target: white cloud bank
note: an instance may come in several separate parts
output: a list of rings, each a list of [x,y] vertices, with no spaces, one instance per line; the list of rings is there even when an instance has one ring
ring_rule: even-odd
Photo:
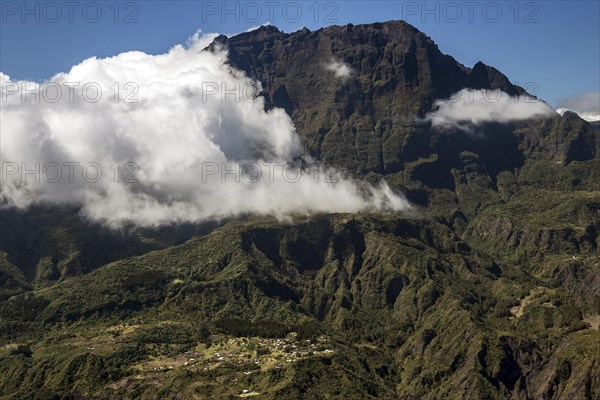
[[[264,110],[263,98],[257,98],[257,83],[226,65],[226,50],[213,53],[201,51],[214,36],[196,36],[185,46],[175,46],[166,54],[152,55],[134,51],[103,59],[90,58],[43,83],[38,102],[33,93],[21,96],[23,84],[33,88],[34,82],[14,82],[2,73],[1,139],[2,183],[1,195],[3,204],[23,208],[37,202],[80,205],[83,215],[116,227],[126,223],[148,226],[235,216],[245,213],[267,214],[282,217],[297,213],[326,212],[352,212],[362,210],[405,210],[410,207],[406,201],[384,184],[377,188],[349,179],[341,178],[335,183],[327,183],[325,168],[316,165],[317,174],[306,174],[296,180],[297,169],[287,167],[301,156],[301,145],[291,120],[282,109]],[[262,179],[254,179],[257,174],[227,171],[233,162],[256,162],[262,169]],[[231,90],[237,86],[236,94],[214,93],[215,88]],[[62,96],[55,101],[56,87],[62,87]],[[96,101],[96,86],[101,88],[102,96]]]
[[[325,65],[326,70],[334,72],[334,73],[337,78],[345,79],[350,77],[354,73],[350,66],[343,62],[333,59]]]
[[[506,93],[499,90],[480,90],[464,89],[452,95],[450,99],[436,101],[432,111],[425,117],[436,127],[448,127],[469,130],[471,126],[487,122],[508,122],[552,115],[556,112],[543,101],[526,96],[512,97]]]
[[[589,122],[600,121],[600,92],[592,92],[563,99],[558,102],[557,112],[562,115],[567,111],[571,111],[575,112],[583,119]]]

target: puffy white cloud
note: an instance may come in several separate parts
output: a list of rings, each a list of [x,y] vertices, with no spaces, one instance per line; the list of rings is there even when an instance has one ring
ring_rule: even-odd
[[[311,169],[300,169],[301,144],[288,115],[281,108],[265,112],[263,99],[258,96],[260,85],[226,64],[227,55],[225,49],[212,53],[202,50],[214,37],[195,34],[185,46],[175,46],[165,54],[151,55],[134,51],[103,59],[90,58],[36,87],[34,82],[12,81],[5,74],[0,75],[2,82],[2,144],[0,151],[2,162],[2,202],[6,205],[24,208],[36,202],[79,204],[84,215],[112,226],[131,223],[143,226],[153,226],[180,221],[196,221],[254,213],[283,217],[296,213],[327,212],[350,212],[362,210],[407,210],[409,204],[385,184],[375,187],[342,176],[328,183],[331,171],[314,162]],[[24,94],[24,88],[34,93]],[[257,179],[258,167],[262,176]]]
[[[348,78],[354,73],[350,66],[343,62],[333,59],[324,66],[329,71],[334,72],[335,76],[339,78],[344,79]]]
[[[596,121],[600,121],[600,92],[592,92],[563,99],[558,102],[557,112],[562,115],[567,111],[571,111],[575,112],[583,119],[590,122]]]
[[[507,122],[551,115],[556,112],[544,102],[528,96],[522,96],[512,97],[506,93],[499,90],[480,90],[464,89],[452,95],[450,99],[436,101],[432,110],[425,119],[431,121],[432,125],[438,127],[452,127],[467,130],[473,125],[489,122]]]

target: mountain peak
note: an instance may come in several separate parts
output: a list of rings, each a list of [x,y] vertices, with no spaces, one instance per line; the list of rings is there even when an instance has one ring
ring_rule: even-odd
[[[277,33],[282,32],[274,25],[268,24],[264,24],[257,28],[246,33],[258,32]]]
[[[409,136],[421,128],[416,121],[423,120],[438,99],[446,99],[463,89],[498,89],[510,95],[525,94],[523,89],[512,84],[504,74],[480,61],[470,70],[448,55],[443,54],[431,38],[403,20],[356,25],[330,26],[312,32],[307,29],[289,33],[282,32],[273,27],[263,27],[250,32],[228,38],[220,43],[228,48],[228,63],[261,83],[266,108],[282,108],[291,118],[310,155],[332,165],[363,174],[373,173],[386,174],[399,171],[407,159],[416,157],[414,145],[409,143]],[[392,137],[387,146],[392,146],[395,150],[385,150],[382,140]],[[448,187],[453,185],[451,177],[446,177]]]
[[[361,77],[361,81],[376,83],[377,91],[386,90],[402,91],[416,99],[406,112],[418,116],[428,111],[436,99],[443,99],[464,88],[483,89],[499,89],[511,95],[525,94],[523,89],[512,84],[504,74],[480,61],[471,69],[465,67],[450,56],[443,54],[431,38],[405,21],[394,20],[357,25],[330,26],[314,31],[304,29],[291,33],[285,33],[270,25],[261,27],[253,31],[227,38],[220,37],[216,42],[227,46],[229,50],[229,61],[234,67],[244,70],[252,77],[262,82],[268,92],[273,82],[284,77],[295,80],[304,77],[305,82],[297,82],[308,88],[315,88],[316,81],[329,78],[322,66],[334,61],[344,62],[356,78]],[[309,83],[307,70],[312,78]],[[284,103],[291,103],[283,96]],[[275,103],[270,106],[284,106]]]

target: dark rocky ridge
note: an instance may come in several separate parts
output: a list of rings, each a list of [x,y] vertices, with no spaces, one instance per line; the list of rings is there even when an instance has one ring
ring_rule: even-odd
[[[361,79],[361,93],[369,94],[368,98],[386,92],[397,92],[397,96],[417,94],[416,109],[407,108],[404,116],[409,118],[430,110],[433,100],[446,98],[462,88],[487,89],[499,89],[511,95],[526,94],[525,90],[510,83],[507,77],[496,69],[479,62],[472,68],[466,68],[450,56],[443,54],[429,37],[402,20],[364,25],[331,26],[314,32],[305,29],[289,34],[284,33],[272,26],[264,26],[254,31],[231,37],[219,36],[209,48],[218,44],[228,46],[230,63],[237,68],[245,71],[265,85],[265,93],[269,104],[284,108],[274,94],[287,89],[285,79],[296,89],[294,99],[301,105],[305,97],[302,89],[308,90],[328,82],[335,88],[340,85],[321,67],[333,59],[342,61],[351,67],[360,78],[369,77],[371,82]],[[314,84],[303,88],[294,87],[294,80]]]
[[[464,88],[485,89],[499,89],[511,95],[526,94],[523,89],[514,85],[499,71],[480,62],[471,69],[463,66],[450,56],[442,54],[436,44],[427,36],[402,20],[368,25],[333,26],[312,32],[306,29],[290,34],[282,33],[274,27],[268,26],[230,38],[220,35],[210,47],[214,48],[218,44],[228,47],[230,64],[262,83],[267,106],[284,108],[292,118],[299,134],[304,140],[310,154],[326,162],[360,173],[392,173],[400,169],[403,161],[415,156],[415,148],[424,147],[414,135],[427,130],[428,125],[415,122],[415,117],[424,117],[436,99],[443,99]],[[333,60],[344,62],[352,68],[354,76],[342,81],[324,67]]]

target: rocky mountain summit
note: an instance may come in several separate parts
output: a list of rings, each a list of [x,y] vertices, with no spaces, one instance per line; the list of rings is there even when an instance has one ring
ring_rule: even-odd
[[[330,165],[343,168],[353,174],[373,178],[384,176],[406,191],[413,202],[426,205],[433,189],[454,189],[458,183],[451,170],[464,170],[465,164],[471,164],[470,168],[488,169],[486,178],[495,183],[497,173],[523,167],[525,160],[534,154],[558,162],[582,161],[595,159],[600,143],[590,126],[571,113],[546,120],[541,128],[538,121],[528,121],[515,124],[490,124],[480,127],[479,133],[487,132],[485,141],[478,135],[434,129],[424,118],[432,109],[436,100],[446,99],[463,89],[499,90],[511,96],[527,95],[524,89],[511,83],[507,77],[494,68],[479,62],[471,68],[463,66],[450,56],[443,54],[430,38],[402,20],[364,25],[331,26],[314,32],[305,29],[289,34],[270,26],[229,38],[220,35],[209,48],[224,46],[228,51],[230,64],[261,83],[267,106],[285,109],[290,116],[310,155]],[[326,66],[339,62],[348,67],[347,76],[339,77]],[[582,127],[571,129],[564,125],[575,124]],[[476,159],[466,156],[464,152],[474,153]]]

